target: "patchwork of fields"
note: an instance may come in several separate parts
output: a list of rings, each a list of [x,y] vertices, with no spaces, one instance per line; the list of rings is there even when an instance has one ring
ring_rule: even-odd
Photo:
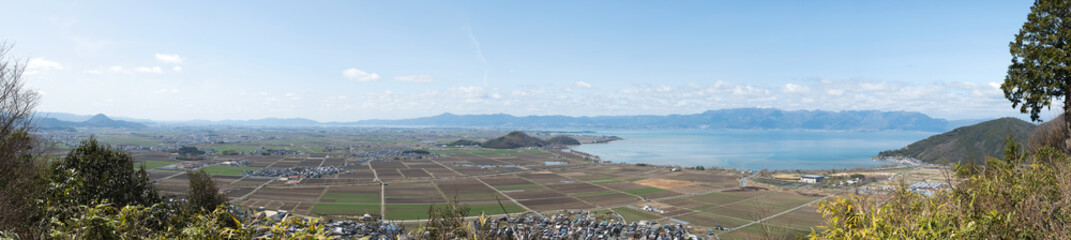
[[[369,214],[391,220],[418,220],[428,218],[428,209],[455,201],[470,206],[469,215],[576,210],[593,210],[614,215],[625,221],[687,222],[702,229],[735,228],[778,213],[786,212],[765,222],[725,234],[723,238],[750,238],[770,229],[790,235],[807,232],[820,223],[821,216],[811,207],[790,210],[820,198],[795,193],[758,189],[738,190],[740,173],[712,170],[671,172],[668,168],[617,164],[599,164],[584,160],[579,155],[553,150],[506,150],[451,149],[439,151],[442,155],[374,160],[349,158],[341,154],[315,158],[300,155],[268,156],[251,155],[231,156],[224,160],[249,161],[243,167],[213,166],[204,168],[233,202],[246,207],[283,210],[302,215],[347,218]],[[270,168],[315,167],[320,166],[340,166],[347,172],[316,179],[282,179],[244,176],[243,171]],[[165,193],[183,194],[187,179],[184,172],[164,171],[158,168],[175,163],[171,160],[145,155],[145,164],[160,190]],[[648,205],[658,208],[661,212],[642,210]]]

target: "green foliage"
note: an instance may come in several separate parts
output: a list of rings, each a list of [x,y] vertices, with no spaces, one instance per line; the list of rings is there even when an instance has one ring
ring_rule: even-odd
[[[48,176],[50,183],[47,189],[47,198],[51,207],[59,204],[71,206],[84,205],[90,205],[105,201],[119,206],[132,205],[150,205],[160,202],[160,198],[155,188],[149,181],[148,175],[144,168],[134,169],[134,159],[120,150],[99,144],[95,138],[90,138],[74,149],[61,161],[53,162],[50,168]]]
[[[1033,5],[1027,19],[1016,36],[1014,41],[1010,43],[1010,52],[1013,56],[1012,63],[1008,68],[1007,75],[1001,87],[1007,99],[1023,113],[1029,112],[1032,120],[1038,121],[1040,112],[1045,108],[1051,106],[1053,98],[1064,98],[1065,113],[1071,110],[1071,61],[1071,45],[1068,41],[1071,37],[1071,10],[1071,1],[1065,0],[1037,0]]]
[[[201,150],[200,151],[197,147],[187,146],[183,146],[178,149],[178,153],[181,155],[190,155],[192,156],[197,155],[201,155],[205,154],[205,151]]]
[[[939,193],[929,197],[911,192],[902,187],[885,198],[854,195],[838,198],[819,204],[819,210],[826,220],[826,225],[812,232],[811,237],[821,239],[983,239],[1001,238],[1024,239],[1071,239],[1071,209],[1066,208],[1071,200],[1071,176],[1065,174],[1071,170],[1071,158],[1051,148],[1043,148],[1027,155],[1011,137],[1005,151],[1004,161],[989,157],[985,165],[971,163],[956,165],[954,169],[956,181],[953,190]]]
[[[480,146],[482,143],[473,140],[459,139],[459,140],[449,143],[445,145],[452,146]]]
[[[199,170],[197,171],[187,171],[187,175],[189,178],[189,187],[186,192],[187,202],[188,207],[194,211],[210,211],[217,208],[216,207],[227,203],[227,197],[221,193],[220,193],[216,184],[208,174],[203,170]]]
[[[580,145],[581,143],[576,139],[571,137],[565,136],[556,136],[547,140],[547,142],[551,144],[570,145]]]
[[[468,206],[463,204],[459,204],[455,199],[449,204],[441,205],[437,206],[433,205],[428,209],[429,216],[427,221],[417,230],[424,239],[451,239],[464,238],[469,235],[469,230],[464,217],[467,216],[470,210]]]

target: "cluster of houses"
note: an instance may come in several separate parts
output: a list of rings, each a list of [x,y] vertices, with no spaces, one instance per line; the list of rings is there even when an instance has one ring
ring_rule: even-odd
[[[325,175],[332,175],[346,172],[346,170],[335,166],[324,166],[320,167],[311,168],[303,167],[294,167],[282,169],[269,168],[265,168],[249,171],[242,172],[247,176],[282,178],[294,179],[307,178],[320,178]]]
[[[694,235],[689,233],[686,226],[679,224],[660,224],[653,222],[642,221],[629,224],[617,221],[599,221],[595,216],[588,214],[559,213],[552,216],[521,216],[516,218],[502,217],[494,221],[489,222],[487,227],[474,220],[471,225],[475,227],[487,229],[491,239],[699,239]]]

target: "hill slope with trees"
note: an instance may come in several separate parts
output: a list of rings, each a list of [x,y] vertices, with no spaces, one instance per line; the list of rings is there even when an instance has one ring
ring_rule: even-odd
[[[520,131],[514,131],[502,137],[491,139],[483,143],[481,147],[500,149],[512,149],[528,147],[542,147],[550,144],[548,142],[538,138],[530,136]]]
[[[1025,142],[1038,126],[1019,119],[1007,117],[984,122],[969,126],[958,128],[948,132],[932,136],[920,141],[911,144],[901,149],[880,152],[878,157],[911,157],[929,163],[943,164],[968,162],[983,163],[986,157],[996,157],[1003,156],[1002,150],[1005,146],[1005,137],[1012,136],[1018,141]]]

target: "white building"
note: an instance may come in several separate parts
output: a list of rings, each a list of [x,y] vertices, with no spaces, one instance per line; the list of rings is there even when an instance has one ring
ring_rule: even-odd
[[[825,176],[817,175],[803,175],[801,176],[800,177],[800,182],[807,183],[815,183],[822,182],[825,178]]]

